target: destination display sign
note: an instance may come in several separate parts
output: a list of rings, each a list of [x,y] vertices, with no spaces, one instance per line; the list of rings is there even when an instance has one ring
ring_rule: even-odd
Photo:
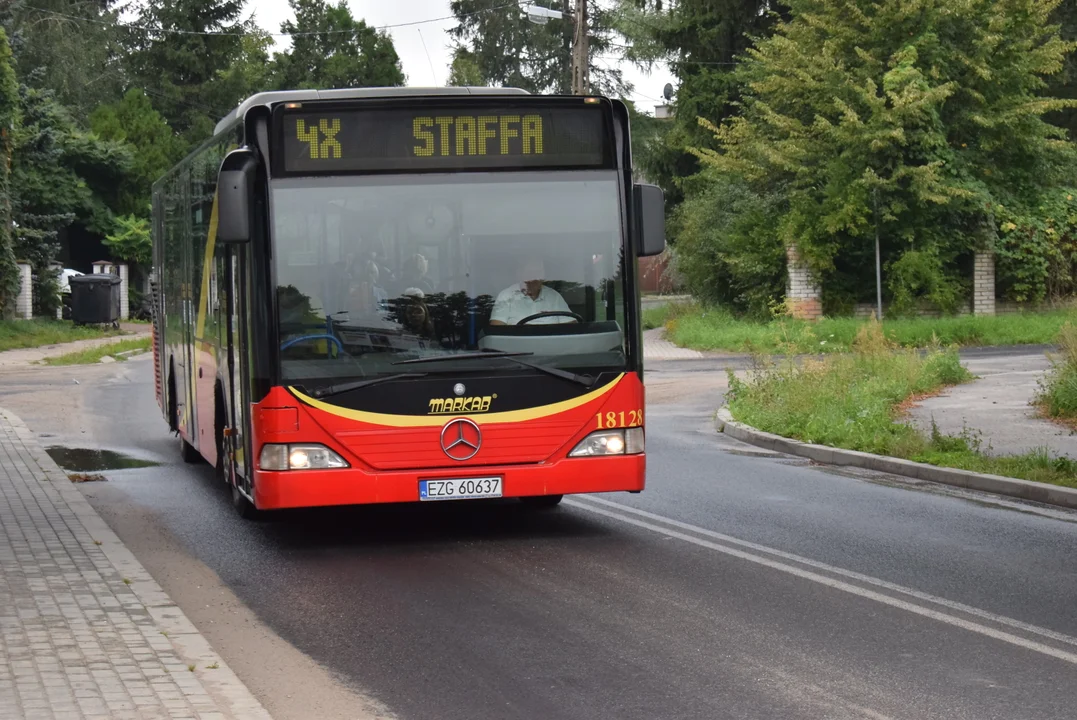
[[[308,110],[300,106],[282,113],[278,122],[278,151],[283,153],[281,168],[286,174],[397,171],[443,171],[509,168],[595,168],[609,166],[610,146],[603,109],[598,104],[562,107],[516,105],[501,107],[487,105],[463,104],[455,107],[371,108]]]

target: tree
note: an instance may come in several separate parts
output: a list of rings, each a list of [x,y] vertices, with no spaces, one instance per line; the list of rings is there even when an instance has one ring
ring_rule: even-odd
[[[240,52],[235,61],[227,68],[221,71],[218,77],[218,93],[224,97],[239,100],[271,88],[271,73],[270,50],[273,45],[273,38],[266,32],[258,28],[248,28],[248,32],[240,39]]]
[[[229,69],[242,59],[244,35],[253,30],[253,24],[239,20],[245,0],[147,0],[140,13],[138,24],[153,30],[133,28],[128,31],[126,41],[128,53],[126,63],[133,85],[142,88],[150,95],[153,105],[173,129],[185,139],[189,147],[210,136],[217,121],[233,109],[241,99],[235,86],[222,80]]]
[[[131,215],[116,218],[116,228],[104,238],[104,244],[109,247],[115,257],[122,260],[139,265],[146,265],[152,260],[152,242],[149,224],[147,218]]]
[[[462,48],[457,48],[454,52],[448,82],[449,86],[471,87],[486,85],[481,69],[473,54]]]
[[[459,23],[448,33],[456,41],[458,51],[467,51],[467,57],[477,65],[482,81],[479,85],[518,87],[533,93],[569,94],[571,89],[570,63],[573,23],[567,14],[570,9],[569,0],[561,0],[560,8],[567,16],[540,26],[528,21],[517,4],[506,5],[498,0],[453,0],[450,6]],[[607,62],[613,47],[612,16],[608,10],[593,0],[589,3],[589,54],[591,61],[591,82],[596,92],[616,97],[627,95],[630,89],[619,70],[609,66]]]
[[[123,80],[119,60],[121,35],[117,26],[114,0],[13,0],[0,7],[0,24],[9,29],[17,76],[31,87],[50,90],[61,104],[72,109],[73,116],[82,123],[98,103],[112,101],[120,96]]]
[[[1077,98],[1077,2],[1070,1],[1059,3],[1050,20],[1059,24],[1061,37],[1069,43],[1074,43],[1066,57],[1063,70],[1050,78],[1044,93],[1047,97]],[[1049,115],[1051,121],[1068,130],[1071,141],[1077,142],[1077,110],[1070,108]]]
[[[37,278],[36,290],[37,312],[50,315],[58,303],[54,278],[50,275],[50,264],[58,253],[58,232],[77,221],[92,233],[105,234],[113,228],[112,207],[116,201],[117,189],[134,162],[127,144],[103,140],[78,128],[70,113],[59,103],[51,92],[22,85],[19,89],[20,121],[15,128],[11,177],[12,219],[15,231],[14,247],[16,255],[32,264]]]
[[[12,54],[5,31],[0,27],[0,149],[0,245],[0,319],[7,319],[13,316],[19,289],[19,272],[13,244],[12,232],[10,167],[12,156],[12,133],[17,121],[18,101],[18,87],[14,70]]]
[[[100,139],[128,144],[132,148],[133,162],[130,172],[122,179],[114,209],[117,213],[148,216],[150,204],[150,186],[182,157],[185,146],[168,125],[163,116],[154,109],[148,97],[139,89],[130,89],[119,102],[99,106],[90,117],[90,128]]]
[[[870,263],[872,242],[877,228],[884,239],[891,297],[911,300],[926,294],[939,305],[953,303],[958,293],[957,260],[994,241],[998,205],[1031,205],[1074,170],[1074,148],[1043,115],[1075,104],[1041,96],[1045,77],[1060,71],[1067,47],[1048,20],[1058,1],[1025,0],[790,0],[791,18],[749,53],[738,75],[745,88],[743,113],[712,129],[719,149],[697,148],[700,159],[723,175],[744,180],[758,194],[779,192],[783,199],[776,227],[783,244],[795,244],[823,282],[831,307],[868,296],[874,286]]]
[[[341,0],[335,5],[325,0],[288,0],[296,18],[282,23],[281,32],[304,34],[293,36],[290,50],[275,54],[271,70],[272,82],[278,89],[301,88],[342,88],[396,86],[403,85],[405,80],[400,61],[391,38],[353,17],[345,0]]]
[[[664,188],[669,208],[675,207],[684,197],[682,181],[700,171],[699,159],[688,149],[698,147],[715,148],[713,136],[698,123],[699,117],[717,125],[736,113],[743,86],[735,71],[738,60],[757,38],[767,37],[784,10],[781,4],[766,0],[680,0],[674,3],[661,0],[619,0],[615,26],[629,41],[625,53],[626,58],[645,68],[660,60],[668,61],[670,69],[677,78],[676,96],[672,104],[673,116],[661,141],[652,145],[640,158],[640,163],[650,179]]]

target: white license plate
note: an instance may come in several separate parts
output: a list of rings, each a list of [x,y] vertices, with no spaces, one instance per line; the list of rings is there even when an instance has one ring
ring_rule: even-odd
[[[486,498],[496,498],[502,496],[502,479],[498,477],[489,477],[485,478],[448,479],[434,480],[420,480],[419,485],[420,501]]]

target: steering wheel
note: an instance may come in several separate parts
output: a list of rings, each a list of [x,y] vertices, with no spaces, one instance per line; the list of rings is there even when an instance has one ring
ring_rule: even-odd
[[[518,321],[515,325],[523,325],[528,323],[532,320],[544,317],[553,317],[560,316],[573,318],[579,323],[583,323],[584,319],[579,315],[573,312],[567,311],[545,311],[530,315]]]
[[[312,334],[293,338],[281,344],[280,350],[284,350],[301,342],[316,340],[327,340],[331,341],[336,345],[338,352],[343,353],[344,349],[343,344],[336,336],[328,334]]]

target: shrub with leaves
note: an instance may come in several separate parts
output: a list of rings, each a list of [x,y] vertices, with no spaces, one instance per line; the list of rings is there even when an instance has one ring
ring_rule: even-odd
[[[895,266],[905,277],[892,286],[915,299],[950,300],[954,280],[926,262],[936,256],[947,270],[961,257],[994,241],[997,208],[1034,198],[1072,178],[1076,156],[1062,129],[1045,121],[1044,114],[1076,105],[1074,101],[1043,97],[1044,78],[1058,72],[1069,49],[1049,19],[1061,0],[788,0],[791,18],[746,54],[739,71],[747,87],[742,114],[712,128],[720,149],[698,148],[700,158],[719,173],[744,179],[760,197],[776,192],[784,199],[777,217],[766,218],[784,244],[795,243],[824,284],[845,281],[855,296],[870,297],[875,287],[871,266],[863,262],[842,276],[837,271],[843,257],[870,258],[877,232],[890,270],[909,251],[922,253],[915,261]]]
[[[1028,209],[1012,209],[1008,207],[998,207],[999,239],[995,247],[997,287],[1002,297],[1015,301],[1030,301],[1036,303],[1068,297],[1077,293],[1077,189],[1062,187],[1045,193],[1041,202]]]
[[[149,222],[144,218],[128,215],[116,219],[115,229],[105,237],[104,243],[111,251],[115,258],[131,263],[142,265],[148,264],[152,258],[152,243]]]

